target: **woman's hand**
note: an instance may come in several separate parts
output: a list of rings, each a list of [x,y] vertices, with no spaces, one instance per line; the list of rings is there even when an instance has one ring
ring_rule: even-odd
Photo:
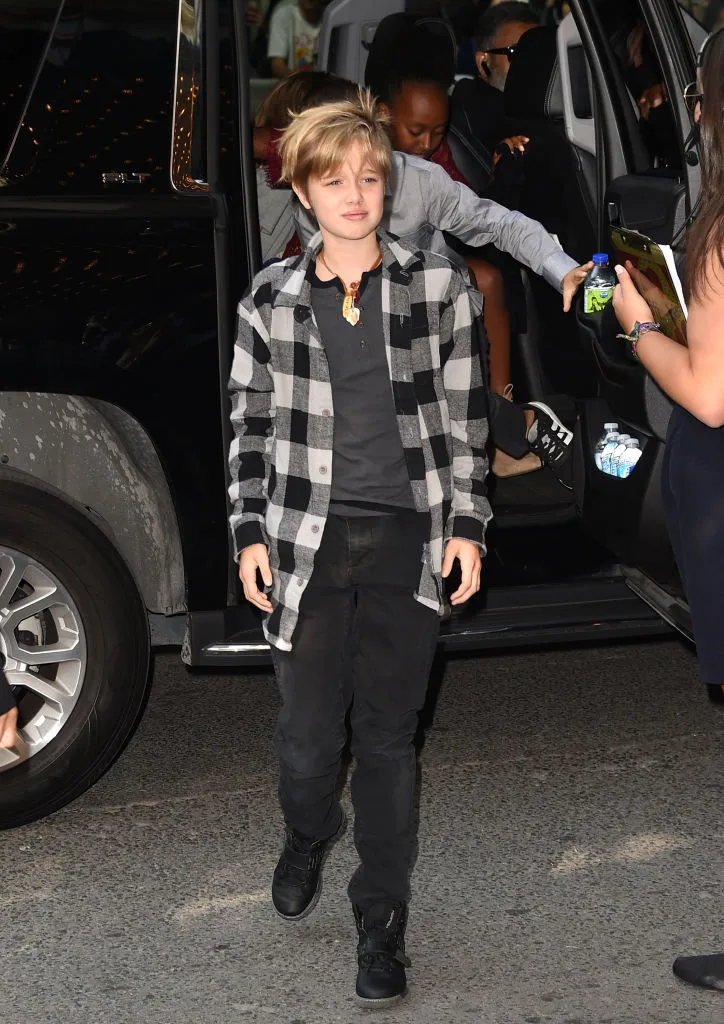
[[[12,708],[4,714],[0,716],[0,749],[6,749],[14,747],[18,740],[17,726],[18,714],[17,708]]]
[[[620,325],[626,334],[630,334],[636,322],[644,323],[654,321],[654,316],[649,305],[637,289],[629,271],[621,265],[617,265],[615,269],[619,282],[614,289],[613,300],[613,307]]]
[[[526,145],[531,141],[527,136],[519,135],[504,138],[498,145],[495,150],[492,157],[492,167],[496,167],[501,158],[504,154],[501,152],[500,147],[506,146],[512,155],[516,152],[524,153]]]

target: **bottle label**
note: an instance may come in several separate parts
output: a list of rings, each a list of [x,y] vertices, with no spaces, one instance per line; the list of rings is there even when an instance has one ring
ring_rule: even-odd
[[[588,314],[602,312],[611,301],[613,294],[613,288],[609,286],[589,286],[584,289],[584,312]]]

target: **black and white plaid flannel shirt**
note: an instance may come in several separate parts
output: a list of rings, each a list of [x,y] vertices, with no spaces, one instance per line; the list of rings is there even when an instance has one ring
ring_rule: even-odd
[[[328,363],[311,307],[311,284],[322,236],[318,233],[303,254],[262,269],[239,306],[237,335],[229,387],[232,399],[231,419],[234,435],[230,451],[231,526],[236,558],[245,546],[262,541],[268,547],[273,581],[270,597],[273,609],[263,625],[269,642],[289,651],[302,595],[310,579],[329,509],[335,415]],[[442,602],[441,570],[444,542],[454,537],[472,540],[484,551],[485,528],[492,514],[486,495],[486,393],[482,377],[477,322],[481,309],[459,269],[443,256],[407,249],[393,237],[379,231],[383,259],[382,298],[385,337],[393,398],[416,510],[429,516],[429,541],[425,547],[416,599],[438,611]]]

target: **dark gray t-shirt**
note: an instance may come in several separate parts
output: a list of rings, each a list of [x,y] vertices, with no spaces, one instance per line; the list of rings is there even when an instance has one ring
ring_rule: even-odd
[[[382,267],[371,273],[363,275],[358,303],[361,314],[359,323],[353,327],[342,316],[344,292],[337,278],[324,283],[315,276],[312,283],[312,307],[328,361],[334,405],[334,433],[330,513],[346,515],[376,515],[415,508],[398,427],[386,355],[381,298]]]

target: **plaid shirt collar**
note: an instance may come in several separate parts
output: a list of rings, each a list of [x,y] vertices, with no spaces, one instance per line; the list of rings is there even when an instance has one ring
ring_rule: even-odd
[[[315,261],[322,248],[322,234],[319,230],[311,239],[309,244],[302,254],[289,264],[286,274],[281,278],[275,298],[275,304],[294,308],[309,309],[311,305],[311,287],[315,272]],[[406,269],[418,259],[417,254],[403,245],[393,236],[379,228],[377,234],[382,254],[383,268],[392,283],[406,288],[412,278],[411,273]],[[405,313],[398,306],[400,302],[405,302],[409,310],[409,299],[396,290],[395,312]]]

